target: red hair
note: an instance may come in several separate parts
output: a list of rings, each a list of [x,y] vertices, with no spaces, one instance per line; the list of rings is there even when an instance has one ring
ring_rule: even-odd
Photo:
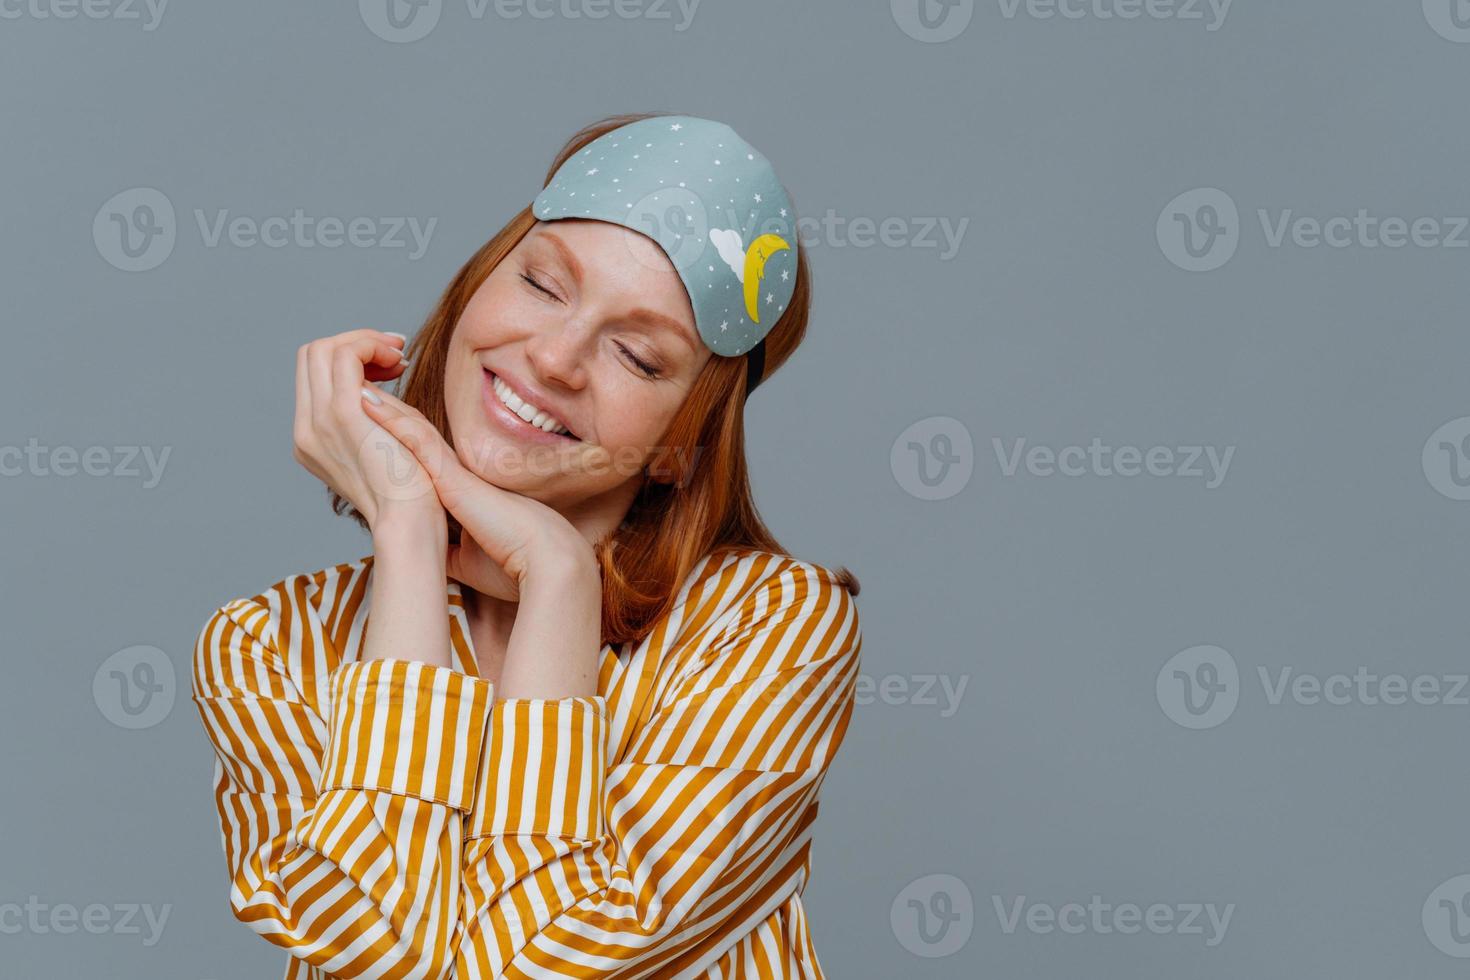
[[[662,439],[659,453],[649,461],[643,484],[619,528],[595,546],[603,583],[602,642],[614,645],[641,639],[672,607],[678,588],[707,553],[754,550],[789,555],[765,526],[754,505],[744,451],[745,358],[716,356],[710,357]],[[537,223],[529,205],[475,252],[456,274],[408,348],[413,365],[400,381],[400,398],[424,414],[452,444],[445,404],[445,370],[450,339],[460,316],[478,287]],[[788,360],[805,335],[811,305],[810,275],[804,250],[798,250],[797,282],[787,307],[765,338],[765,377]],[[598,136],[632,122],[669,113],[652,112],[605,117],[581,129],[558,151],[542,185],[548,184],[563,162]],[[340,494],[331,494],[334,511],[350,514],[366,527],[366,521]],[[853,596],[860,590],[856,577],[843,566],[835,574]],[[454,541],[461,529],[450,515],[450,533]],[[669,477],[657,480],[648,471]]]

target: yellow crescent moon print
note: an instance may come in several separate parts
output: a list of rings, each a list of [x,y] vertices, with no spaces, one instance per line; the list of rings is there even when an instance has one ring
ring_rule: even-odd
[[[789,244],[777,234],[765,234],[756,238],[746,252],[743,279],[745,306],[753,323],[760,323],[758,302],[760,285],[763,277],[766,263],[776,253],[790,248]]]

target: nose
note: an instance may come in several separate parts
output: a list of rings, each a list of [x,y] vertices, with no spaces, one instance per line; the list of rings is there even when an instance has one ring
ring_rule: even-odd
[[[528,340],[526,346],[527,357],[535,373],[546,383],[555,382],[569,389],[579,389],[586,384],[586,366],[591,355],[591,345],[595,338],[595,325],[590,318],[572,316],[558,322],[540,325]]]

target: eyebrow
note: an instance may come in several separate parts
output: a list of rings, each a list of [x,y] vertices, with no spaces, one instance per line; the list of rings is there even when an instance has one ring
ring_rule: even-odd
[[[629,312],[627,319],[637,321],[651,327],[673,333],[692,350],[696,349],[687,335],[688,331],[680,321],[644,307],[640,307]],[[584,270],[570,248],[560,237],[549,231],[542,230],[538,237],[549,241],[569,268],[574,278],[580,282],[584,280]]]
[[[575,279],[582,281],[584,277],[584,270],[572,251],[563,240],[550,231],[542,231],[539,237],[548,241],[553,245],[563,261],[568,265]]]

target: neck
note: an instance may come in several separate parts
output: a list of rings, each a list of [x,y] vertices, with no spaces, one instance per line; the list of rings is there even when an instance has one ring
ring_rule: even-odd
[[[641,478],[626,481],[602,494],[565,505],[552,505],[593,547],[614,533],[625,518],[642,485]]]

